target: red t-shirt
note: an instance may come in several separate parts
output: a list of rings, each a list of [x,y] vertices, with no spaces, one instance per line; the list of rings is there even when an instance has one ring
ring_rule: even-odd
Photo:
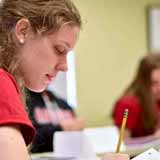
[[[21,132],[24,138],[26,145],[28,145],[33,139],[35,134],[35,130],[31,122],[28,117],[27,112],[26,114],[25,108],[22,102],[21,101],[18,89],[15,81],[13,77],[7,72],[2,69],[0,69],[0,125],[5,125],[10,124],[10,125],[14,124],[18,124],[20,126]]]
[[[123,114],[125,109],[128,108],[129,112],[129,114],[126,125],[126,128],[130,130],[131,132],[131,136],[133,137],[137,137],[146,136],[153,133],[153,131],[149,131],[147,132],[144,128],[142,121],[142,111],[138,100],[137,97],[133,96],[125,96],[118,100],[114,107],[113,115],[115,126],[116,124],[119,128],[121,126],[122,118],[123,118]],[[157,113],[160,113],[160,105],[158,102],[157,105]]]

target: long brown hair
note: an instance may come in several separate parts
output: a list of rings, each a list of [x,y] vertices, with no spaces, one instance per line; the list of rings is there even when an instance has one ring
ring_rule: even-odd
[[[160,53],[151,53],[149,54],[148,54],[144,57],[141,60],[139,64],[137,72],[134,79],[127,89],[126,90],[124,94],[124,96],[129,95],[136,95],[137,99],[138,98],[142,111],[142,122],[146,131],[153,130],[155,127],[156,122],[157,124],[156,106],[157,104],[156,100],[151,91],[151,74],[153,70],[158,69],[160,68]]]
[[[69,0],[2,0],[0,3],[0,67],[4,69],[15,77],[20,88],[23,88],[23,85],[20,85],[22,81],[20,75],[18,75],[18,64],[19,56],[21,55],[17,55],[16,52],[19,46],[18,42],[16,42],[14,38],[14,34],[13,30],[16,25],[17,21],[21,19],[21,18],[25,18],[29,20],[33,30],[35,33],[40,32],[44,34],[50,32],[55,32],[60,29],[60,28],[63,24],[67,23],[78,26],[80,29],[81,25],[81,18],[79,12],[73,3]]]

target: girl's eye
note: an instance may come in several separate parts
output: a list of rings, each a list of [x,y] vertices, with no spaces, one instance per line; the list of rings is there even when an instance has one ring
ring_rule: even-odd
[[[55,46],[56,53],[59,54],[63,54],[64,51],[62,51],[56,47]]]
[[[62,49],[58,47],[55,47],[56,52],[59,54],[64,54],[65,53],[65,49]]]

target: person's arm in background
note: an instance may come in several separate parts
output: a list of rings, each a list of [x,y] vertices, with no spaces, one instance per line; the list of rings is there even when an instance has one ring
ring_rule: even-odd
[[[74,131],[83,130],[85,126],[84,121],[83,119],[76,117],[72,117],[74,118],[70,118],[65,120],[65,119],[60,121],[60,125],[64,131]]]
[[[3,160],[18,160],[16,159],[23,160],[30,160],[30,159],[25,142],[21,133],[20,128],[16,125],[3,125],[5,126],[0,126],[0,159]]]
[[[67,112],[72,116],[68,116],[68,118],[64,118],[63,120],[63,117],[60,121],[60,124],[59,125],[61,126],[62,130],[66,131],[70,131],[83,130],[85,126],[85,123],[83,119],[77,116],[75,112],[74,111],[73,107],[72,107],[64,100],[60,98],[54,97],[60,109],[62,109],[62,110]]]

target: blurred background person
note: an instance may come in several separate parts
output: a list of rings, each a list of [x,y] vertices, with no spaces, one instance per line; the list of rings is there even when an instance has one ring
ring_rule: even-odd
[[[48,90],[46,90],[40,93],[37,93],[27,90],[27,94],[28,96],[27,101],[27,105],[29,109],[29,114],[32,121],[37,131],[35,138],[31,147],[31,151],[32,153],[45,152],[53,151],[53,136],[56,131],[68,131],[83,130],[84,126],[84,121],[76,116],[75,112],[74,111],[70,105],[64,100],[58,97],[52,92]]]
[[[126,126],[125,134],[125,138],[134,137],[141,137],[148,136],[153,138],[154,137],[160,137],[160,82],[160,53],[155,53],[153,54],[151,53],[146,55],[146,56],[142,58],[139,64],[137,72],[134,79],[124,92],[123,94],[116,102],[113,109],[113,116],[114,124],[119,127],[121,126],[122,116],[125,109],[126,108],[128,108],[129,112],[129,114]]]

